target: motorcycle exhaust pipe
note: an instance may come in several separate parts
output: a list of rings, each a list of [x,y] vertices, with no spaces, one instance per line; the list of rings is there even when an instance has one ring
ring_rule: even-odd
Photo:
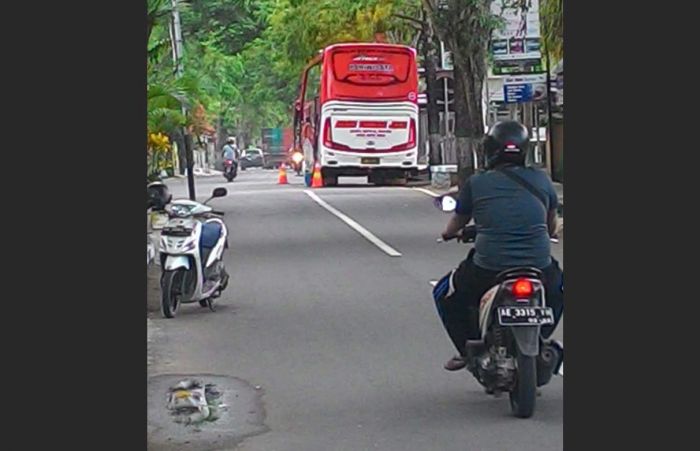
[[[556,343],[550,343],[542,346],[541,351],[537,359],[537,372],[538,380],[537,387],[545,385],[550,381],[552,376],[559,373],[563,360],[563,350]]]

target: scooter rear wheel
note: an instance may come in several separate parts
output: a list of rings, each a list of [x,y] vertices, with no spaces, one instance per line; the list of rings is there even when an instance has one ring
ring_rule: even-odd
[[[536,359],[534,356],[528,356],[521,354],[518,349],[517,356],[517,378],[516,385],[510,393],[510,398],[511,410],[516,417],[523,418],[528,418],[532,416],[534,412],[537,388]]]

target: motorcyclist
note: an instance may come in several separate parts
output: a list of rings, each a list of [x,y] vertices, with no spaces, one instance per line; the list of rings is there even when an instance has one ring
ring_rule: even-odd
[[[473,217],[477,232],[475,246],[454,273],[454,293],[437,301],[445,328],[459,353],[445,364],[445,370],[454,371],[465,367],[465,346],[467,339],[478,339],[478,307],[481,296],[496,283],[496,276],[502,271],[515,267],[530,266],[542,270],[547,305],[554,309],[556,324],[542,327],[542,337],[547,338],[552,334],[563,311],[563,275],[558,263],[550,254],[550,236],[555,236],[557,225],[556,211],[558,203],[557,193],[547,174],[543,170],[524,166],[530,143],[527,128],[515,121],[505,121],[493,125],[484,141],[487,171],[470,177],[460,191],[455,211],[442,234],[444,240],[459,238],[464,227]]]
[[[233,160],[235,164],[240,160],[240,152],[236,144],[235,137],[228,137],[226,143],[223,147],[222,152],[222,157],[226,160]]]

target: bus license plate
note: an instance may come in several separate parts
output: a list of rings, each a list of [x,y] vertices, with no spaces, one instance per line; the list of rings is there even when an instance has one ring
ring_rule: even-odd
[[[497,309],[500,324],[506,326],[533,325],[541,325],[554,324],[554,316],[552,308],[546,307],[528,307],[502,306]]]
[[[380,163],[380,158],[376,157],[364,157],[366,158],[361,158],[361,164],[376,165]]]

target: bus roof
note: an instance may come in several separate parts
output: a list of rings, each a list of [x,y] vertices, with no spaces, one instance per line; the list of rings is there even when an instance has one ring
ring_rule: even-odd
[[[377,43],[373,42],[358,42],[356,43],[339,43],[330,45],[324,48],[323,51],[324,54],[336,49],[343,48],[373,47],[374,48],[399,49],[397,48],[409,50],[415,52],[415,49],[411,47],[405,45],[399,44]]]

